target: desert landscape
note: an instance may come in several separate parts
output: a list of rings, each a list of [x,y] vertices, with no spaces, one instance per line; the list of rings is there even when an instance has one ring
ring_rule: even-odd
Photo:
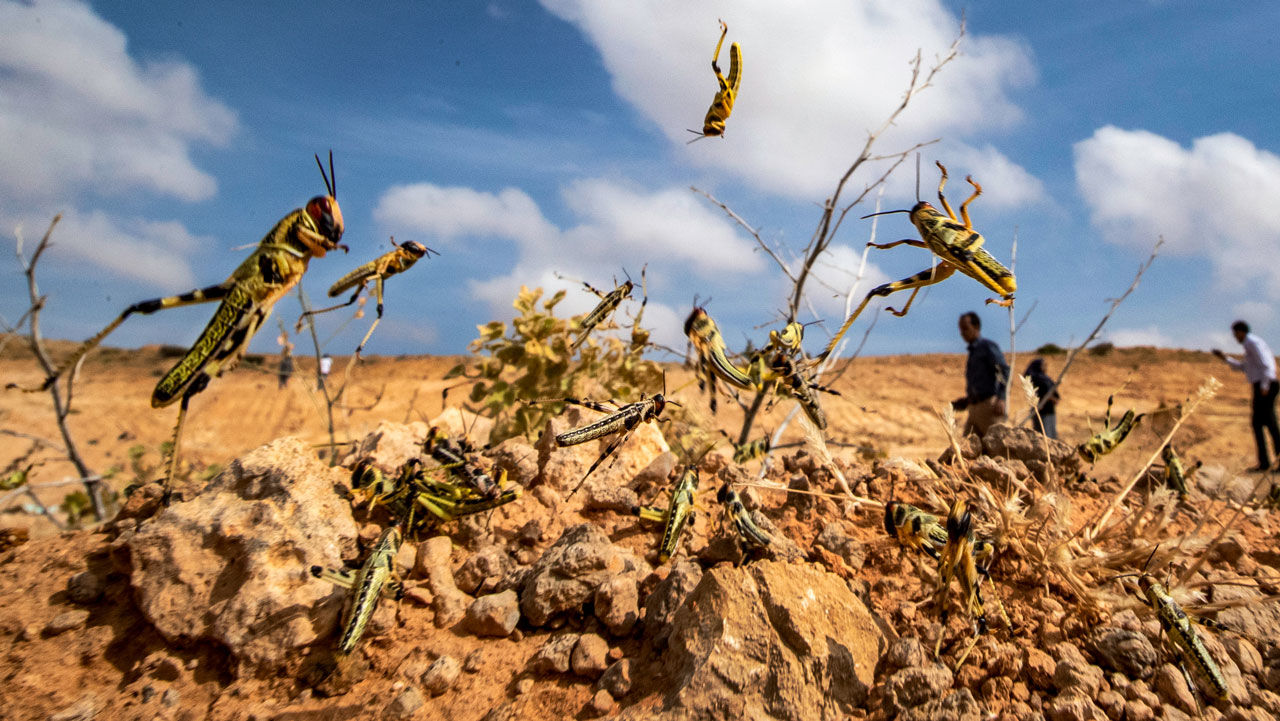
[[[1245,382],[1208,353],[1147,348],[1080,353],[1064,383],[1058,425],[1065,444],[1043,445],[1031,431],[1002,429],[967,440],[957,463],[942,419],[944,401],[963,394],[962,354],[855,358],[823,397],[832,465],[810,446],[780,448],[763,478],[731,461],[727,442],[702,459],[699,511],[670,563],[655,562],[660,530],[628,512],[636,502],[662,504],[681,463],[662,437],[672,427],[645,423],[579,494],[569,494],[600,449],[512,439],[484,452],[526,490],[516,502],[406,541],[396,559],[407,590],[402,600],[383,600],[349,665],[334,672],[332,656],[344,594],[306,574],[307,566],[359,559],[381,530],[367,511],[353,511],[335,489],[351,483],[349,465],[366,456],[389,472],[420,452],[429,424],[484,438],[488,422],[457,411],[469,389],[443,377],[460,357],[371,357],[359,363],[335,422],[341,466],[327,466],[324,401],[315,388],[313,359],[302,359],[287,387],[279,390],[271,356],[227,375],[193,403],[182,452],[192,467],[182,502],[161,510],[154,484],[132,492],[116,519],[63,532],[19,501],[4,514],[0,585],[6,601],[3,707],[15,719],[347,719],[732,718],[1272,718],[1280,707],[1280,615],[1273,606],[1235,601],[1280,592],[1280,561],[1269,511],[1259,501],[1271,481],[1242,472],[1253,460]],[[136,480],[128,449],[139,445],[153,473],[174,412],[149,408],[148,389],[174,360],[164,348],[99,351],[81,369],[70,426],[86,460],[117,493]],[[954,495],[969,496],[981,529],[1001,546],[987,596],[986,632],[957,666],[974,634],[963,610],[940,624],[935,571],[924,556],[885,535],[883,502],[902,499],[942,516]],[[1225,631],[1201,632],[1231,684],[1231,702],[1216,702],[1187,688],[1153,616],[1111,576],[1137,573],[1156,542],[1183,547],[1172,568],[1184,570],[1204,558],[1177,598],[1215,602]],[[1175,444],[1186,463],[1204,462],[1183,503],[1146,478],[1117,504],[1116,525],[1095,539],[1063,542],[1052,554],[1037,546],[1043,525],[1080,535],[1159,449],[1174,407],[1216,375],[1224,385],[1182,422]],[[58,438],[45,395],[10,391],[0,405],[0,436],[0,457],[40,459],[29,437]],[[741,555],[713,496],[721,481],[737,482],[775,540],[763,557]],[[1072,447],[1098,428],[1110,394],[1118,414],[1132,407],[1150,419],[1093,467],[1081,464]],[[713,417],[687,368],[665,365],[669,392],[700,425],[736,432],[743,412],[724,400]],[[50,459],[29,474],[45,506],[58,508],[71,466]],[[4,381],[30,385],[39,374],[19,343],[9,343],[0,362]],[[554,434],[597,417],[594,411],[571,409],[551,423]],[[773,430],[794,404],[782,398],[762,416],[756,428]],[[1023,507],[994,508],[989,499],[1022,498]],[[853,493],[844,495],[831,468],[840,468]],[[783,441],[804,442],[798,420]],[[1046,358],[1055,375],[1064,356]],[[1014,394],[1015,419],[1027,406]]]

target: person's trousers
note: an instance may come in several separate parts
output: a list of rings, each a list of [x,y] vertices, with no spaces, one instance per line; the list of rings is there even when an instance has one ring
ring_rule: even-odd
[[[1266,443],[1265,433],[1269,432],[1278,456],[1280,456],[1280,427],[1277,423],[1276,408],[1277,395],[1280,390],[1280,384],[1273,380],[1263,387],[1263,383],[1255,382],[1253,388],[1251,422],[1256,442],[1259,468],[1266,468],[1270,466],[1270,459]]]
[[[1050,413],[1048,414],[1037,414],[1032,416],[1032,423],[1035,430],[1041,432],[1049,438],[1053,439],[1057,439],[1057,432],[1056,413]]]
[[[998,396],[991,396],[983,400],[971,402],[968,406],[968,413],[965,425],[962,432],[966,436],[974,431],[980,436],[984,436],[988,429],[996,423],[1003,422],[1006,418],[1005,414],[996,415],[995,408]]]

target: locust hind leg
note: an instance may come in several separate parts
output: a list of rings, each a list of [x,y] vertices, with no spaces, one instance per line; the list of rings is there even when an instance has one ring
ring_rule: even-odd
[[[335,402],[343,395],[350,378],[350,373],[359,359],[363,348],[379,324],[383,314],[383,276],[376,276],[374,288],[376,302],[376,315],[375,319],[348,361],[343,373],[343,384],[334,398]]]
[[[174,486],[179,462],[181,435],[185,423],[189,402],[192,397],[205,389],[209,381],[209,376],[202,373],[199,377],[182,396],[177,421],[175,425],[171,442],[171,450],[165,478],[163,482],[164,493],[162,497],[162,504],[168,506],[175,495],[182,501],[182,493],[174,494]]]
[[[340,309],[354,304],[360,295],[365,289],[364,285],[360,285],[347,302],[320,309],[308,310],[301,314],[295,325],[295,334],[301,330],[306,319],[311,316],[325,313]]]
[[[900,311],[890,307],[885,309],[899,318],[907,314],[920,288],[941,282],[951,276],[955,271],[954,267],[946,264],[941,264],[904,279],[884,285],[872,290],[869,295],[880,295],[885,296],[901,290],[912,289],[912,293],[904,307]]]
[[[37,387],[20,389],[26,392],[36,392],[46,390],[63,375],[77,364],[81,358],[95,348],[133,313],[150,314],[163,309],[203,303],[220,300],[228,294],[232,286],[229,282],[191,291],[180,295],[152,299],[133,304],[127,308],[114,320],[100,332],[85,342],[49,376]]]
[[[632,426],[616,436],[606,447],[595,461],[589,468],[577,485],[566,500],[573,497],[581,488],[585,482],[587,478],[631,436],[634,426]]]
[[[974,190],[973,194],[963,202],[960,209],[961,219],[966,229],[972,230],[972,223],[967,208],[972,201],[982,194],[983,190],[980,184],[973,180],[971,176],[966,176],[966,181],[973,186]]]
[[[941,174],[938,190],[938,196],[940,203],[950,219],[958,221],[957,217],[943,194],[943,189],[948,179],[948,174],[946,168],[939,161],[934,162],[940,170]]]

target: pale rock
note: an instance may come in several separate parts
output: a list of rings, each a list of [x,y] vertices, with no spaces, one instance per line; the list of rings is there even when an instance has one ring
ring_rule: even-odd
[[[409,687],[388,704],[384,712],[386,717],[396,719],[410,718],[425,705],[425,700],[420,690],[415,687]]]
[[[468,594],[489,593],[514,568],[515,563],[508,553],[501,546],[491,545],[483,547],[468,557],[454,574],[455,583],[460,590]]]
[[[764,560],[741,568],[719,567],[705,573],[690,596],[679,607],[672,621],[667,649],[657,661],[671,676],[661,710],[624,708],[620,719],[774,718],[789,721],[842,718],[864,703],[886,641],[874,619],[841,578],[809,564],[787,564]]]
[[[74,609],[57,615],[46,624],[42,630],[42,634],[46,636],[54,636],[83,627],[87,622],[90,615],[89,611],[85,609]]]
[[[430,665],[420,679],[425,691],[433,696],[439,696],[453,687],[460,676],[462,668],[458,661],[449,655],[442,655]]]
[[[664,645],[671,631],[671,623],[677,610],[701,580],[703,573],[700,566],[690,561],[678,561],[670,567],[670,571],[666,578],[659,582],[645,600],[644,613],[644,633],[649,642],[658,648]]]
[[[534,563],[525,579],[521,593],[521,613],[533,626],[545,626],[555,617],[580,610],[583,604],[592,599],[597,588],[608,579],[624,573],[647,574],[650,570],[647,564],[628,550],[613,545],[599,528],[591,524],[581,524],[565,530],[561,537]]]
[[[74,603],[85,605],[93,604],[103,597],[105,589],[105,583],[100,577],[89,571],[83,571],[70,577],[67,584],[67,596]]]
[[[468,630],[477,635],[503,637],[509,636],[514,629],[520,617],[518,596],[513,589],[502,592],[478,597],[467,609],[463,625]]]
[[[463,670],[469,673],[477,673],[482,667],[484,654],[482,650],[478,648],[470,652],[463,661]]]
[[[1028,679],[1034,687],[1043,690],[1054,690],[1054,679],[1057,663],[1049,654],[1040,648],[1030,646],[1025,649],[1023,665],[1028,673]]]
[[[1046,707],[1045,714],[1049,721],[1104,721],[1106,714],[1092,702],[1091,697],[1077,688],[1073,688],[1060,694],[1051,700]]]
[[[593,607],[595,615],[614,636],[625,636],[631,632],[639,618],[639,601],[638,580],[634,574],[624,574],[606,579],[595,590]]]
[[[912,482],[920,482],[932,480],[936,476],[926,467],[921,465],[915,461],[899,456],[878,460],[875,464],[874,472],[877,477],[888,478],[895,473],[900,473],[905,481]]]
[[[533,483],[538,474],[537,451],[520,435],[503,441],[493,448],[483,451],[483,455],[491,460],[496,467],[508,474],[508,481],[526,487]]]
[[[343,461],[343,466],[354,466],[358,459],[368,459],[384,473],[394,473],[412,458],[422,457],[424,444],[429,430],[428,425],[420,421],[405,424],[382,420],[373,431],[365,436],[352,452]],[[343,480],[346,484],[350,485],[350,478],[348,474]]]
[[[592,699],[587,706],[585,710],[586,714],[593,717],[603,716],[611,711],[615,705],[613,697],[606,690],[600,690],[593,695]]]
[[[591,678],[598,678],[604,671],[608,664],[609,647],[607,642],[597,634],[585,633],[580,636],[571,655],[571,668],[575,674]]]
[[[1181,671],[1173,663],[1165,663],[1157,670],[1153,681],[1155,690],[1161,699],[1167,703],[1172,703],[1185,712],[1192,713],[1197,713],[1197,702],[1193,691],[1188,687]]]
[[[1159,655],[1146,635],[1133,630],[1115,627],[1104,627],[1091,636],[1090,645],[1103,667],[1122,673],[1129,678],[1146,679],[1152,676],[1159,661]]]
[[[954,681],[954,675],[948,667],[938,662],[933,662],[926,665],[906,667],[889,677],[886,684],[890,703],[900,714],[912,708],[923,706],[929,702],[939,699],[950,689]]]
[[[345,592],[310,576],[309,566],[341,567],[343,558],[354,558],[356,529],[348,504],[332,490],[345,473],[320,462],[310,447],[296,438],[283,438],[259,448],[234,461],[187,502],[174,504],[141,525],[128,543],[135,600],[144,617],[169,641],[175,643],[215,642],[227,648],[234,659],[233,670],[243,665],[275,669],[292,658],[297,651],[336,627]]]
[[[1224,635],[1221,640],[1231,657],[1235,662],[1242,674],[1257,676],[1261,675],[1264,667],[1261,655],[1255,646],[1246,639],[1233,635]]]
[[[95,718],[104,705],[93,693],[86,693],[70,706],[49,716],[47,721],[90,721]]]
[[[555,444],[555,436],[594,421],[604,415],[575,406],[569,406],[565,413],[549,420],[536,446],[538,452],[539,482],[548,483],[560,491],[572,492],[586,476],[587,471],[608,445],[616,440],[616,436],[607,436],[600,440],[562,447]],[[658,456],[671,450],[654,422],[644,422],[635,427],[629,439],[592,472],[592,480],[614,486],[626,486]]]
[[[907,709],[898,716],[898,721],[983,721],[984,716],[983,709],[977,702],[968,688],[961,688],[942,697],[928,702],[921,706]]]
[[[434,623],[438,628],[450,627],[463,618],[471,599],[457,588],[450,564],[452,552],[452,540],[447,536],[434,536],[420,544],[419,555],[421,565],[425,566],[427,585],[433,597],[432,604],[435,615]]]

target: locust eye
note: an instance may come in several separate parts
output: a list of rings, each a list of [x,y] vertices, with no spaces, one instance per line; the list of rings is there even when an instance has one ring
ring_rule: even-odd
[[[920,201],[915,204],[912,208],[910,212],[914,214],[915,213],[925,209],[932,209],[933,207],[931,204],[925,201]]]
[[[316,196],[309,201],[306,207],[306,211],[316,224],[321,234],[333,244],[331,248],[336,247],[343,234],[344,226],[341,212],[336,201],[331,196]]]

